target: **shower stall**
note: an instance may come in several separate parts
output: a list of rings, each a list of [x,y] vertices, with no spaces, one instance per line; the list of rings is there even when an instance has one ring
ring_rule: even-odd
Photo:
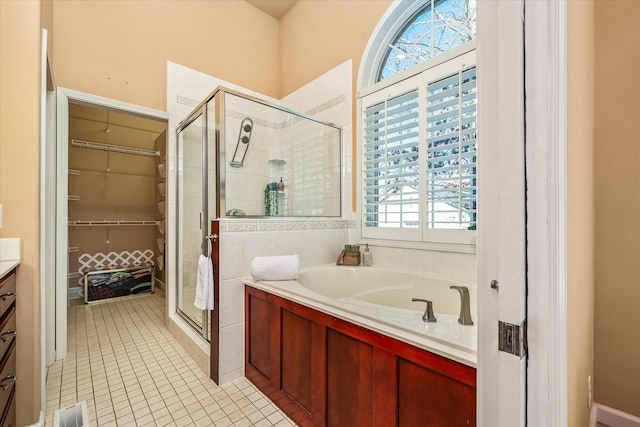
[[[336,126],[230,89],[218,87],[176,127],[177,154],[176,196],[176,244],[175,248],[176,272],[176,313],[207,340],[210,336],[210,318],[208,310],[199,310],[194,305],[199,256],[209,254],[209,229],[211,220],[222,218],[228,219],[277,217],[339,217],[341,213],[341,129]]]

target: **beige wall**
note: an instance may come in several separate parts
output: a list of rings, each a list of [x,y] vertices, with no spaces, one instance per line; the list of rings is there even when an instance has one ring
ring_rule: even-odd
[[[366,46],[376,26],[391,4],[391,0],[364,1],[360,0],[326,0],[322,1],[300,1],[281,19],[280,30],[280,96],[284,97],[297,89],[347,60],[352,59],[353,87],[353,105],[356,106],[355,99],[359,66]],[[352,210],[356,211],[356,188],[357,180],[353,179],[352,188]],[[356,134],[355,127],[352,136],[352,152],[356,153]],[[356,170],[356,157],[352,157],[352,170]],[[352,122],[356,121],[356,107],[352,112]]]
[[[392,3],[391,0],[364,1],[360,0],[325,0],[323,1],[300,1],[281,19],[280,34],[280,97],[285,96],[338,65],[350,59],[353,59],[353,87],[355,88],[358,71],[364,50],[374,29],[383,15]]]
[[[230,0],[204,1],[166,1],[156,0],[134,1],[67,1],[55,0],[53,9],[54,37],[54,72],[57,85],[89,93],[166,111],[166,61],[172,61],[276,98],[279,92],[278,35],[279,27],[278,22],[244,1]]]
[[[638,128],[640,121],[640,50],[638,43],[640,36],[640,1],[597,1],[595,5],[595,43],[596,115],[595,136],[596,141],[595,186],[596,209],[595,236],[595,395],[596,401],[634,415],[640,416],[640,323],[637,316],[640,309],[640,279],[638,275],[638,243],[640,239],[640,229],[636,224],[640,215],[640,139]]]
[[[568,426],[580,427],[589,425],[588,388],[588,376],[593,376],[594,270],[593,266],[594,254],[594,165],[593,161],[594,149],[594,9],[592,1],[572,1],[567,3],[568,9],[568,75],[572,76],[568,80],[567,174],[568,208],[567,234],[568,292],[568,344],[567,366]]]
[[[3,205],[3,226],[0,237],[21,237],[23,242],[22,263],[18,270],[17,295],[17,376],[18,380],[16,402],[18,425],[25,425],[38,421],[41,395],[40,390],[40,339],[39,208],[39,140],[41,9],[39,1],[0,1],[0,201]]]

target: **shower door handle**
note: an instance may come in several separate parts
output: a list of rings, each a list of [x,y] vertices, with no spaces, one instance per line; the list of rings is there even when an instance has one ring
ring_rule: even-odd
[[[202,230],[202,213],[203,212],[199,213],[199,229]]]

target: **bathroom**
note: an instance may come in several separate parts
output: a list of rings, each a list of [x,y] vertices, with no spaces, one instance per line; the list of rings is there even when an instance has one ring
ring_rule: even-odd
[[[392,2],[331,2],[331,10],[324,9],[321,2],[299,2],[281,18],[275,18],[242,1],[202,3],[132,2],[125,4],[38,1],[30,2],[2,2],[2,60],[13,67],[2,73],[13,80],[2,79],[2,97],[13,106],[2,110],[2,150],[0,174],[3,220],[0,237],[19,237],[23,239],[23,260],[18,285],[21,294],[38,308],[42,299],[40,240],[40,135],[38,130],[40,81],[40,28],[47,28],[52,36],[50,49],[54,85],[165,111],[169,109],[167,61],[180,64],[278,100],[351,60],[349,101],[355,111],[361,59],[370,38]],[[624,396],[638,396],[633,375],[616,375],[616,368],[625,364],[616,354],[637,354],[637,350],[618,340],[606,315],[594,325],[594,313],[633,312],[622,308],[629,304],[615,286],[629,282],[629,268],[620,265],[627,255],[613,259],[611,237],[633,235],[633,230],[618,230],[614,215],[601,206],[593,208],[593,198],[609,200],[617,193],[600,190],[599,185],[616,182],[631,185],[631,181],[592,164],[588,153],[577,148],[566,158],[572,175],[568,175],[569,200],[567,250],[569,263],[567,328],[572,332],[564,336],[568,353],[560,357],[559,369],[564,379],[554,386],[555,402],[563,402],[570,425],[584,425],[589,415],[588,378],[595,376],[595,399],[637,415],[637,403]],[[567,41],[572,46],[569,67],[608,72],[612,58],[600,56],[604,50],[587,50],[597,30],[596,49],[613,43],[618,33],[606,23],[633,19],[637,12],[629,2],[583,2],[568,2],[569,36]],[[473,278],[483,277],[475,272],[475,254],[372,247],[375,265],[387,261],[401,268],[454,268]],[[18,411],[24,425],[37,422],[42,404],[42,373],[40,339],[19,341],[19,353],[29,356],[18,370],[27,385],[17,392],[24,403]],[[579,116],[569,116],[569,145],[589,140],[598,155],[611,156],[595,141],[608,132],[607,102],[615,103],[606,98],[594,112],[568,109]],[[354,224],[357,202],[354,183],[343,181],[343,222],[331,230],[336,247],[355,242]],[[607,94],[598,85],[593,89],[592,73],[575,73],[585,80],[571,79],[569,105],[585,105]],[[42,335],[40,310],[19,311],[19,321],[34,338]],[[601,114],[597,136],[589,130],[570,126],[585,117],[579,114]],[[355,112],[344,128],[346,149],[352,148],[356,139]],[[353,158],[344,157],[347,174],[356,169]],[[535,26],[541,34],[554,33],[546,25]],[[529,310],[529,319],[534,325],[538,310]],[[234,233],[235,238],[249,237],[249,231]],[[602,249],[595,249],[594,240],[602,239]],[[597,173],[595,190],[588,184],[594,180],[594,167]],[[509,288],[504,280],[499,280],[503,293]],[[590,264],[596,251],[594,268],[582,268]],[[528,17],[538,10],[531,5]],[[478,252],[480,260],[491,255]],[[595,208],[601,216],[594,221]],[[18,179],[21,187],[10,185]],[[548,328],[545,320],[539,328]],[[19,29],[12,22],[23,23]],[[636,28],[632,21],[626,28]],[[335,260],[327,254],[327,262]]]

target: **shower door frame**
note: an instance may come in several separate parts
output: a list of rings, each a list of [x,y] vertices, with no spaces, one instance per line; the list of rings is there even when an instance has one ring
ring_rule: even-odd
[[[202,180],[200,226],[201,233],[200,254],[204,254],[204,248],[208,246],[207,236],[210,228],[208,199],[209,165],[209,129],[208,125],[209,115],[207,105],[216,94],[216,90],[196,107],[187,117],[180,122],[176,128],[176,162],[179,162],[180,142],[179,134],[200,117],[202,118]],[[182,300],[180,293],[180,284],[182,280],[178,266],[176,265],[176,303],[175,311],[192,329],[201,334],[204,339],[211,343],[209,316],[209,310],[202,310],[202,327],[198,328],[197,323],[179,308]],[[215,200],[215,218],[219,218],[220,183],[219,158],[220,154],[218,145],[219,135],[219,120],[218,115],[214,113],[215,123],[215,132],[214,143],[216,167],[215,185],[217,189]],[[179,225],[181,218],[180,211],[179,167],[176,167],[176,230],[180,229]],[[176,247],[179,251],[181,236],[176,232]],[[217,113],[219,105],[217,97],[215,107]],[[176,256],[176,264],[180,258]],[[212,320],[211,325],[215,324]]]

